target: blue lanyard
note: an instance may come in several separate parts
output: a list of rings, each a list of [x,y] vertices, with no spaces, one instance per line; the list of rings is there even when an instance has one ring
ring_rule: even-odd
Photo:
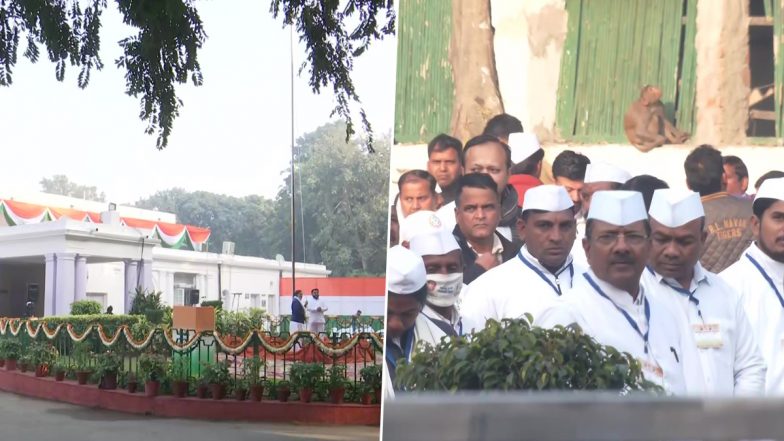
[[[413,327],[408,333],[404,333],[402,337],[402,348],[404,356],[409,363],[411,360],[411,354],[414,344],[415,331]],[[396,369],[397,361],[391,358],[391,354],[387,354],[386,359],[392,368],[392,369]]]
[[[645,317],[648,324],[648,328],[644,334],[643,334],[635,321],[630,315],[611,300],[587,273],[583,273],[583,275],[596,292],[610,302],[624,317],[630,325],[638,334],[643,339],[644,345],[644,351],[646,355],[648,352],[648,345],[650,326],[650,308],[647,298],[643,297]]]
[[[519,259],[549,285],[559,297],[562,293],[560,284],[556,285],[538,268],[531,263],[523,256],[522,252],[521,250],[518,254]],[[573,278],[574,271],[572,262],[556,274],[555,273],[557,283],[557,276],[567,268],[569,269],[570,273],[570,278],[574,279]]]
[[[783,308],[784,306],[784,300],[781,294],[776,286],[774,282],[764,270],[760,264],[751,256],[747,252],[745,255],[757,269],[773,290],[780,302]]]
[[[662,282],[669,287],[675,291],[683,295],[687,296],[689,302],[693,303],[697,309],[697,313],[700,318],[704,321],[703,315],[702,315],[699,301],[694,295],[697,289],[690,291],[679,286],[671,284],[662,278]],[[647,269],[652,275],[656,275],[654,271],[650,266],[646,266]]]

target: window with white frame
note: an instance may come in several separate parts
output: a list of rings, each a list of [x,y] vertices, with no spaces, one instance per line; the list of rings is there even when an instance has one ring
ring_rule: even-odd
[[[250,296],[250,308],[261,308],[261,295],[258,293],[251,293]]]

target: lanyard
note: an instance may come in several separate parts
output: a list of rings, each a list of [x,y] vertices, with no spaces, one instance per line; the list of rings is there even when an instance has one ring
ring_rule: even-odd
[[[570,272],[570,278],[573,278],[574,270],[572,262],[556,274],[554,274],[556,278],[556,285],[539,269],[530,262],[523,256],[522,252],[521,250],[518,254],[519,259],[549,285],[559,297],[562,293],[561,288],[557,278],[560,273],[564,271],[567,267]]]
[[[697,289],[696,287],[694,291],[690,291],[679,286],[671,284],[662,277],[662,282],[669,287],[675,291],[687,297],[689,302],[693,303],[697,309],[697,313],[700,318],[704,324],[704,318],[701,312],[700,303],[698,299],[694,295]],[[650,266],[646,266],[647,270],[653,275],[656,275],[654,271]]]
[[[784,299],[776,286],[774,282],[770,277],[764,270],[760,264],[751,256],[747,252],[745,255],[751,262],[756,268],[771,287],[781,303],[782,307],[784,307]]]
[[[414,327],[402,336],[402,351],[405,358],[410,363],[411,359],[411,355],[414,343],[414,338],[415,334]],[[397,361],[391,357],[391,354],[387,354],[386,359],[394,371],[396,369]]]
[[[583,273],[583,275],[596,292],[610,302],[624,317],[631,326],[643,340],[644,344],[644,350],[645,354],[648,354],[648,345],[650,326],[650,310],[649,303],[646,297],[643,297],[644,307],[646,322],[648,324],[648,328],[644,334],[641,331],[638,325],[630,315],[611,300],[587,273]]]

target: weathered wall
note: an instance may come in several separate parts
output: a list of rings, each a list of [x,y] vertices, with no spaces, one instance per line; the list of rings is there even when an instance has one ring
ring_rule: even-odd
[[[697,10],[697,31],[695,39],[697,58],[696,120],[697,128],[693,141],[699,143],[721,144],[744,143],[745,135],[748,110],[748,97],[750,90],[750,73],[748,67],[748,2],[736,0],[699,0]]]
[[[515,116],[521,120],[526,131],[534,131],[541,140],[549,140],[553,136],[555,124],[558,82],[563,46],[566,36],[567,17],[563,0],[528,0],[524,1],[492,0],[491,5],[492,20],[495,28],[495,55],[502,98],[506,112]]]

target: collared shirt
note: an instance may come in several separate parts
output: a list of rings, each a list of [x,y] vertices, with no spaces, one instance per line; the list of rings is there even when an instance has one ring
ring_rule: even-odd
[[[564,291],[572,287],[572,277],[583,270],[574,266],[570,255],[560,269],[552,273],[541,265],[537,259],[528,252],[527,247],[523,246],[516,257],[488,271],[472,282],[462,294],[461,313],[464,319],[464,328],[468,333],[471,328],[482,329],[488,319],[500,320],[506,318],[521,318],[527,313],[536,318],[541,311],[548,306]]]
[[[580,215],[576,220],[576,238],[571,251],[571,255],[575,264],[585,268],[589,267],[583,246],[582,241],[585,235],[586,220]]]
[[[671,302],[674,310],[682,312],[684,318],[692,328],[705,376],[706,393],[729,396],[736,395],[764,395],[766,366],[758,346],[739,294],[731,287],[715,274],[709,272],[698,262],[695,266],[689,288],[685,289],[674,279],[664,277],[650,268],[646,269],[642,282],[651,296],[660,296],[662,301]]]
[[[447,319],[430,306],[426,304],[421,313],[430,319],[442,322],[454,329],[456,335],[463,335],[463,326],[459,308],[457,304],[453,306],[453,310],[451,315],[451,319]],[[465,289],[465,284],[462,288]]]
[[[503,256],[504,248],[500,238],[497,234],[493,234],[493,243],[491,249],[491,253],[495,256],[497,263],[503,263]],[[473,246],[470,241],[466,240],[466,242],[471,250],[478,255],[480,254],[476,250]]]
[[[309,319],[309,323],[325,323],[325,317],[324,313],[327,308],[325,302],[320,298],[318,299],[311,297],[308,302],[307,309],[310,314]],[[322,311],[318,312],[318,308],[322,308]]]
[[[587,334],[593,337],[601,344],[611,346],[622,352],[627,352],[640,361],[646,379],[661,386],[669,393],[676,395],[701,395],[704,391],[703,373],[693,339],[688,332],[688,324],[665,303],[653,296],[649,296],[642,285],[636,300],[627,292],[619,289],[600,279],[591,270],[575,277],[574,287],[540,314],[535,321],[536,325],[545,327],[564,326],[575,323]],[[649,309],[649,314],[644,313],[646,301]],[[604,292],[602,296],[596,288]],[[647,333],[647,345],[644,337]]]
[[[766,381],[766,394],[771,395],[784,395],[784,306],[776,291],[784,297],[784,263],[775,261],[766,254],[753,242],[735,263],[720,273],[720,277],[729,285],[739,292],[754,335],[767,364]],[[759,265],[762,271],[755,266],[752,259]]]

